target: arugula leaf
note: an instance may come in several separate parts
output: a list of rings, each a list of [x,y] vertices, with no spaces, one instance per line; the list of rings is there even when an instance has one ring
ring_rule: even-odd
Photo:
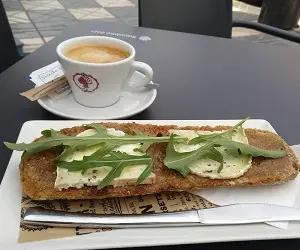
[[[151,174],[152,170],[152,163],[148,165],[141,174],[138,178],[137,180],[137,184],[141,184],[144,180],[146,180],[147,177]]]
[[[143,172],[139,177],[137,181],[138,184],[143,182],[151,173],[152,169],[152,159],[147,156],[135,156],[113,151],[115,148],[125,144],[133,144],[138,143],[142,144],[141,149],[144,153],[151,144],[158,142],[169,142],[169,136],[161,137],[155,137],[142,134],[119,136],[115,136],[108,133],[106,128],[98,124],[91,124],[86,127],[91,128],[95,130],[95,134],[88,136],[66,136],[54,130],[48,130],[42,131],[42,137],[31,143],[27,144],[23,143],[17,144],[5,142],[5,145],[11,149],[21,151],[25,151],[24,155],[28,156],[32,154],[40,152],[47,149],[59,146],[63,146],[63,151],[56,159],[56,163],[58,167],[68,169],[68,171],[80,171],[84,174],[89,168],[109,166],[113,168],[112,169],[99,185],[103,187],[110,185],[111,181],[120,175],[125,167],[131,165],[145,164],[147,166]],[[66,161],[68,156],[73,154],[76,150],[83,150],[99,146],[99,149],[90,156],[84,156],[82,160],[78,161],[75,160],[70,162]]]
[[[223,168],[223,157],[221,153],[214,148],[222,146],[227,149],[235,151],[239,154],[250,155],[254,157],[262,156],[272,158],[280,158],[285,156],[286,152],[283,150],[267,150],[263,149],[250,145],[234,141],[222,139],[209,141],[205,145],[194,151],[183,153],[176,152],[174,148],[173,136],[172,135],[166,151],[166,157],[164,163],[168,168],[173,169],[177,171],[184,176],[185,176],[190,172],[189,168],[190,164],[199,159],[204,158],[208,158],[212,160],[216,161],[220,163],[219,169],[216,171],[220,172]]]
[[[93,128],[99,136],[100,135],[107,136],[111,136],[112,138],[112,135],[109,135],[107,132],[106,128],[103,126],[96,123],[93,123],[88,125],[85,127],[92,128]]]
[[[173,169],[179,172],[185,177],[189,172],[188,166],[195,160],[203,158],[208,158],[221,163],[217,171],[219,174],[223,168],[223,157],[221,153],[214,148],[215,147],[223,146],[224,147],[231,150],[235,150],[240,153],[246,155],[250,155],[254,157],[261,156],[271,158],[280,158],[285,156],[286,152],[283,150],[267,150],[255,147],[250,145],[228,140],[220,140],[216,141],[210,142],[200,148],[194,151],[185,153],[179,153],[174,150],[174,146],[173,148],[174,152],[171,150],[167,151],[167,155],[165,159],[165,165],[169,168]],[[167,147],[170,148],[172,147],[171,145]]]
[[[141,143],[140,147],[135,150],[143,153],[145,153],[147,150],[151,145],[152,144],[154,144],[150,141],[149,142],[145,142]]]
[[[256,157],[261,156],[271,158],[280,158],[286,156],[286,151],[282,150],[267,150],[263,149],[250,145],[239,142],[229,140],[219,139],[221,140],[216,140],[213,142],[215,146],[222,146],[230,150],[237,150],[240,154],[249,155]]]
[[[121,162],[127,166],[127,165],[131,165],[148,164],[150,163],[152,159],[148,156],[142,156],[128,155],[124,153],[111,151],[109,155],[102,156],[104,155],[103,151],[98,154],[97,156],[97,152],[90,156],[86,156],[80,161],[76,161],[76,160],[71,162],[61,161],[58,162],[58,167],[68,169],[68,171],[78,171],[84,169],[86,170],[90,168],[108,166],[113,167],[120,163]]]
[[[164,163],[168,168],[173,169],[177,171],[184,176],[188,175],[190,171],[189,166],[191,163],[203,157],[208,154],[208,152],[212,149],[213,145],[212,143],[208,143],[196,150],[191,152],[180,153],[176,151],[175,152],[174,143],[174,135],[171,135],[170,140],[168,144],[166,152],[166,156],[164,160]]]
[[[60,167],[64,168],[64,164],[68,166],[67,162],[71,164],[69,165],[74,165],[74,170],[70,169],[69,171],[81,171],[83,175],[83,173],[85,173],[88,168],[91,168],[87,165],[83,165],[77,164],[77,163],[89,161],[92,162],[93,160],[97,160],[102,158],[108,155],[115,147],[114,143],[113,145],[102,143],[98,150],[97,150],[92,154],[88,156],[83,156],[82,160],[79,160],[67,161],[67,157],[69,156],[69,153],[73,154],[73,152],[67,150],[65,154],[64,151],[61,155],[56,158],[56,163],[58,167]]]
[[[190,171],[189,167],[191,163],[200,159],[207,158],[220,163],[218,172],[222,172],[224,159],[223,156],[216,148],[223,146],[230,154],[238,156],[239,154],[250,155],[255,157],[260,156],[275,158],[279,158],[285,156],[286,152],[282,150],[266,150],[231,140],[232,133],[237,129],[242,129],[242,125],[248,117],[231,128],[221,133],[214,133],[206,135],[200,135],[189,142],[189,144],[196,144],[205,142],[205,144],[195,151],[181,153],[174,150],[174,143],[182,142],[186,143],[187,139],[175,135],[160,137],[155,137],[142,134],[119,136],[115,136],[108,134],[107,129],[99,124],[93,124],[86,126],[95,130],[95,134],[88,136],[81,137],[75,136],[66,136],[54,130],[48,130],[42,131],[42,137],[35,141],[29,144],[23,143],[18,144],[5,142],[4,144],[9,148],[20,151],[24,151],[23,157],[52,148],[62,146],[64,150],[56,159],[57,167],[69,169],[67,171],[81,171],[83,174],[87,169],[91,168],[108,166],[112,168],[108,175],[104,178],[100,184],[100,188],[110,185],[115,178],[119,177],[122,172],[127,166],[145,164],[147,166],[138,178],[137,184],[141,183],[152,173],[152,159],[146,155],[128,155],[124,153],[113,151],[115,148],[125,144],[133,144],[138,143],[142,145],[139,151],[145,152],[152,143],[169,142],[167,148],[164,164],[169,168],[177,171],[184,176],[188,175]],[[67,162],[66,157],[78,150],[83,150],[88,149],[95,146],[98,150],[89,156],[84,156],[82,160],[78,161]]]
[[[133,151],[144,153],[146,152],[146,151],[153,142],[149,141],[150,142],[142,142],[139,148],[137,148]],[[187,140],[189,139],[185,138],[175,135],[172,136],[174,136],[174,140],[176,140],[176,142],[181,143],[189,141]]]
[[[203,157],[206,157],[212,160],[216,161],[220,163],[220,165],[217,171],[219,174],[222,171],[224,163],[224,159],[222,154],[217,150],[216,150],[213,146],[209,152],[208,150],[208,153]]]
[[[145,180],[151,173],[152,158],[148,156],[142,155],[144,156],[128,155],[124,153],[111,151],[108,156],[107,151],[111,150],[109,147],[105,147],[100,149],[91,156],[86,156],[80,161],[74,161],[70,162],[60,161],[58,163],[58,167],[65,168],[69,171],[80,171],[84,172],[90,168],[103,167],[108,166],[112,168],[108,174],[99,184],[99,188],[103,188],[111,184],[114,179],[120,176],[124,168],[128,166],[145,164],[147,166],[138,179],[137,182],[139,184]]]
[[[206,141],[215,139],[221,137],[229,137],[231,134],[233,132],[238,128],[244,124],[249,118],[248,116],[247,118],[246,118],[242,120],[238,123],[227,130],[223,132],[219,133],[215,133],[207,134],[200,135],[195,138],[191,139],[188,144],[198,144]]]
[[[114,179],[120,176],[125,166],[121,161],[120,163],[111,170],[103,180],[99,183],[98,188],[101,189],[105,187],[110,185]]]
[[[66,138],[67,136],[58,133],[54,130],[50,129],[52,130],[45,130],[41,132],[43,136],[36,141],[33,142],[29,144],[22,143],[18,144],[13,143],[5,142],[4,143],[8,148],[19,151],[25,151],[22,156],[22,158],[25,158],[35,153],[37,153],[46,150],[50,148],[54,148],[61,145],[61,144],[56,142],[61,139],[58,138]],[[53,138],[50,141],[49,138]],[[28,145],[32,145],[31,144],[33,145],[28,147]],[[26,148],[26,150],[23,149]]]
[[[123,144],[144,143],[148,146],[156,142],[169,142],[169,136],[159,137],[143,135],[135,135],[115,136],[109,135],[104,127],[98,124],[92,124],[88,126],[96,130],[96,132],[94,135],[82,137],[72,136],[68,136],[61,134],[56,131],[52,130],[46,130],[42,132],[43,136],[39,139],[33,142],[27,144],[23,143],[15,144],[16,143],[3,142],[7,147],[13,150],[24,151],[27,156],[36,153],[58,146],[63,146],[70,152],[75,150],[79,150],[84,148],[102,143],[114,143],[119,146]]]
[[[231,140],[231,133],[238,129],[242,130],[242,125],[246,120],[246,118],[234,126],[227,130],[221,133],[216,133],[205,135],[201,135],[195,138],[189,142],[189,144],[200,143],[206,142],[203,146],[196,150],[190,152],[180,153],[175,151],[174,146],[173,136],[172,135],[167,148],[166,156],[165,161],[165,165],[169,168],[173,169],[185,176],[190,172],[189,168],[190,164],[197,160],[201,159],[206,158],[216,161],[220,163],[219,167],[217,171],[219,173],[222,171],[224,162],[223,156],[221,152],[217,148],[221,146],[225,148],[229,154],[230,154],[234,157],[239,157],[240,154],[246,155],[250,155],[254,157],[260,156],[272,158],[280,158],[286,155],[286,152],[283,150],[267,150],[259,148],[254,146]]]
[[[45,137],[51,137],[53,133],[54,135],[56,132],[56,131],[51,129],[49,130],[45,130],[40,133]]]

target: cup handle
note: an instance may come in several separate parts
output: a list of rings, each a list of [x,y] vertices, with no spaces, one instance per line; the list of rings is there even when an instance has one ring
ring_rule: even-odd
[[[130,74],[129,75],[128,87],[130,88],[137,89],[135,88],[147,87],[152,84],[150,84],[150,83],[153,77],[153,69],[147,64],[143,62],[135,61],[134,61],[132,65],[132,69]],[[143,74],[144,76],[144,78],[139,81],[134,83],[135,84],[130,83],[130,79],[131,79],[135,71],[137,71]]]

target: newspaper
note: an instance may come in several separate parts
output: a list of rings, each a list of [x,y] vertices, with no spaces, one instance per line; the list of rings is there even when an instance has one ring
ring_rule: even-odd
[[[97,214],[140,214],[153,213],[170,212],[192,210],[208,208],[214,207],[215,205],[200,197],[186,192],[169,192],[152,195],[150,195],[122,198],[114,198],[99,200],[82,200],[68,201],[64,200],[60,201],[34,201],[27,197],[23,196],[21,207],[21,218],[19,238],[18,242],[28,242],[73,236],[98,232],[103,232],[113,230],[110,228],[99,228],[95,229],[79,228],[63,228],[39,225],[30,225],[22,222],[22,217],[28,207],[34,207],[38,206],[47,209],[70,212],[77,212]]]

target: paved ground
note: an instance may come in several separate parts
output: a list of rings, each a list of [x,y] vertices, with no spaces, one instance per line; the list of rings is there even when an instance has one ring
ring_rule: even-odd
[[[25,52],[32,52],[57,35],[67,26],[75,23],[81,20],[86,20],[95,19],[109,21],[118,21],[126,23],[130,25],[137,25],[138,19],[137,0],[2,0],[15,37],[19,39],[25,44],[24,48]],[[250,40],[256,42],[268,43],[280,45],[295,46],[300,45],[269,36],[249,29],[235,28],[233,31],[233,39],[239,39]],[[235,18],[247,20],[257,20],[260,10],[259,8],[250,6],[240,2],[234,1],[234,5],[233,9]]]
[[[262,43],[266,43],[276,45],[299,47],[300,47],[300,44],[292,42],[287,41],[276,37],[264,34],[260,32],[248,29],[240,28],[234,28],[233,31],[232,35],[234,39],[250,40],[250,41]],[[260,12],[260,8],[249,5],[246,4],[241,2],[235,1],[233,1],[233,18],[237,20],[257,21]],[[300,34],[300,29],[298,28],[293,31],[290,32],[296,32]],[[300,24],[300,21],[297,23]]]

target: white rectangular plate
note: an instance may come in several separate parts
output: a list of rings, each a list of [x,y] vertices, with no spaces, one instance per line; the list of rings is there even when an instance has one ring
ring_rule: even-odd
[[[300,238],[300,223],[294,222],[290,223],[288,230],[282,230],[263,224],[224,226],[206,226],[192,227],[164,228],[132,229],[123,229],[59,239],[28,243],[17,244],[17,240],[19,232],[21,189],[19,178],[18,166],[20,162],[21,152],[13,152],[0,188],[0,198],[1,202],[0,211],[0,223],[2,230],[0,237],[0,247],[4,249],[98,249],[128,247],[186,244],[214,242],[272,239]],[[50,128],[57,129],[90,123],[94,121],[44,121],[29,121],[24,124],[21,130],[18,138],[18,142],[30,142],[35,138],[40,136],[40,131]],[[196,125],[200,126],[207,125],[232,125],[237,123],[237,120],[187,120],[181,121],[165,120],[127,121],[112,121],[115,122],[131,122],[157,124]],[[250,120],[245,123],[245,127],[256,128],[275,132],[270,123],[264,120]],[[300,197],[297,197],[296,205],[300,208]]]

